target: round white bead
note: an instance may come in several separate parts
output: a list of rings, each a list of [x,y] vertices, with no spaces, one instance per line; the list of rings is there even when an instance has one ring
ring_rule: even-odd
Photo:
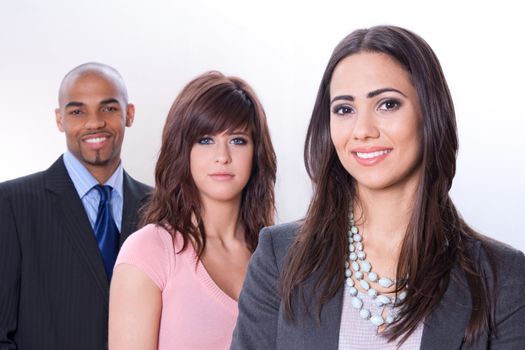
[[[376,304],[379,306],[387,305],[391,303],[391,302],[390,298],[384,295],[378,295],[376,299]]]
[[[367,272],[367,273],[371,271],[372,267],[370,263],[367,261],[365,260],[361,262],[361,267],[362,271]]]
[[[355,251],[355,247],[351,244],[349,246],[349,250],[350,252],[354,252]]]
[[[404,301],[402,300],[406,299],[407,293],[406,291],[402,291],[399,295],[399,300]]]
[[[360,280],[360,282],[359,282],[361,287],[365,290],[369,290],[370,288],[370,287],[369,283],[365,280]]]
[[[356,288],[355,287],[351,287],[349,288],[349,292],[352,296],[356,296],[358,292]]]
[[[368,274],[368,279],[372,282],[373,282],[377,281],[378,277],[376,273],[375,272],[371,272],[369,273]]]
[[[347,267],[347,269],[345,269],[345,277],[347,278],[351,276],[352,274],[351,269],[350,271]]]
[[[394,317],[390,315],[388,315],[385,320],[387,324],[390,324],[394,322]]]
[[[355,278],[358,280],[362,280],[364,276],[362,272],[361,271],[357,271],[356,273],[355,271]]]
[[[351,301],[353,307],[357,309],[361,309],[363,304],[362,300],[361,299],[357,297],[353,297]]]
[[[352,226],[351,228],[351,232],[355,235],[358,234],[358,228],[356,226]]]
[[[354,241],[359,242],[363,239],[362,238],[361,235],[356,233],[353,237]]]
[[[370,320],[374,325],[378,327],[382,325],[384,322],[383,317],[379,315],[374,315],[376,316],[372,316]]]
[[[382,287],[387,288],[393,285],[393,281],[388,278],[384,277],[379,280],[379,283]]]
[[[374,299],[376,298],[378,293],[377,292],[375,289],[371,288],[367,291],[367,292],[370,298]]]
[[[360,251],[357,253],[357,257],[361,260],[364,260],[366,256],[365,252],[364,251]]]
[[[358,241],[357,246],[358,251],[363,251],[363,246],[361,242],[359,242]]]
[[[365,319],[369,319],[371,315],[370,311],[366,309],[361,309],[359,313],[361,318]]]
[[[354,260],[351,264],[353,270],[355,271],[359,271],[360,269],[360,268],[359,264],[355,261]]]
[[[350,287],[353,287],[354,285],[354,283],[353,279],[349,278],[347,278],[346,281],[346,285]]]
[[[349,254],[349,256],[350,260],[355,261],[357,260],[357,254],[353,252]]]

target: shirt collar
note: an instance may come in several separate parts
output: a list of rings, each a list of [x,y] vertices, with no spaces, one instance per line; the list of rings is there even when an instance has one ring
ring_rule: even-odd
[[[66,151],[63,156],[64,163],[67,171],[71,179],[80,198],[83,198],[98,182],[90,172],[85,167],[70,151]],[[118,167],[104,185],[108,185],[112,187],[114,191],[123,199],[123,169],[121,161]]]

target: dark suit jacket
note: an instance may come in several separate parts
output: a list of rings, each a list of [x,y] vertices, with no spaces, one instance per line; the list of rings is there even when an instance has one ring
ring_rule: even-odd
[[[302,298],[292,299],[292,307],[296,320],[293,324],[286,319],[281,301],[277,291],[277,282],[284,265],[287,252],[294,239],[299,226],[295,224],[285,224],[264,229],[261,233],[258,246],[251,260],[239,301],[239,315],[234,333],[231,349],[251,350],[256,349],[266,350],[273,349],[329,350],[338,348],[339,333],[343,295],[343,287],[322,309],[320,325],[316,320],[315,307],[305,313]],[[484,333],[474,347],[467,347],[463,342],[463,337],[471,312],[471,299],[467,284],[458,267],[454,269],[447,291],[435,311],[425,320],[421,344],[422,349],[525,349],[525,257],[523,253],[500,243],[490,243],[495,254],[497,265],[499,286],[496,291],[497,295],[496,312],[497,338],[490,338]],[[491,284],[493,276],[484,250],[479,241],[474,241],[472,245],[473,256],[480,265]],[[311,293],[314,280],[308,279],[303,287],[306,300],[315,300],[315,292]]]
[[[107,349],[107,327],[109,286],[97,242],[85,210],[63,163],[61,156],[48,170],[0,184],[0,349],[77,350]],[[131,178],[128,174],[124,173],[123,187],[124,195],[121,244],[137,227],[137,209],[150,191],[149,187]]]

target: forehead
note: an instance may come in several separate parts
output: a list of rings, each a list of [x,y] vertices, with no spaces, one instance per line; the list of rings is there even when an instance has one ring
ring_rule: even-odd
[[[398,89],[402,91],[410,92],[414,89],[410,75],[400,64],[388,55],[381,53],[362,52],[348,56],[339,62],[335,68],[332,77],[330,85],[330,95],[333,96],[340,93],[347,93],[357,97],[361,95],[377,89],[388,87]]]
[[[116,99],[122,103],[123,103],[123,95],[118,83],[113,78],[103,74],[94,72],[89,72],[70,77],[63,83],[60,90],[59,99],[60,107],[70,102],[78,102],[86,104],[97,104],[102,101],[110,99]]]

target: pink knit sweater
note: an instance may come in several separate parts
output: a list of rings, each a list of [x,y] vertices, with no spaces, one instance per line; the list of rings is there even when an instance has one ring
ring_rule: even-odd
[[[194,350],[229,349],[234,328],[238,313],[237,302],[227,295],[216,285],[200,262],[196,264],[197,259],[192,245],[188,244],[187,248],[181,254],[175,254],[182,247],[182,236],[177,233],[174,245],[170,235],[165,229],[154,225],[147,225],[129,237],[123,245],[117,259],[116,265],[126,263],[135,266],[145,273],[158,287],[162,293],[162,306],[158,345],[158,349],[189,349]]]

